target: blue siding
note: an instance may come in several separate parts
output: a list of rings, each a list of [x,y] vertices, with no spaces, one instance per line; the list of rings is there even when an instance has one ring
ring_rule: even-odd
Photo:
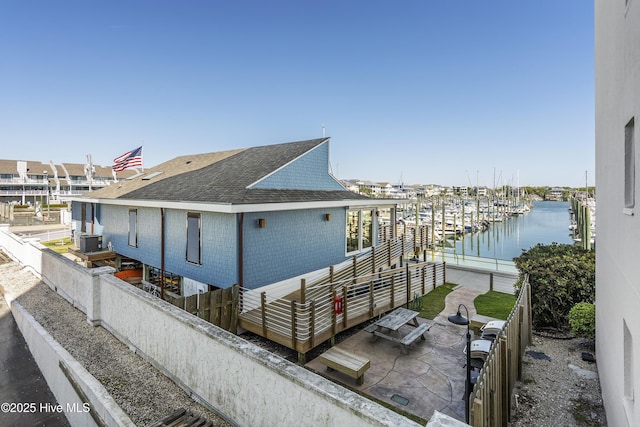
[[[345,253],[346,208],[317,209],[254,213],[245,213],[243,221],[243,286],[253,289],[339,263],[349,258]],[[198,265],[186,262],[186,235],[187,211],[166,209],[165,214],[165,270],[205,283],[221,287],[228,287],[239,282],[238,274],[239,262],[238,218],[235,214],[201,213],[202,263]],[[116,252],[155,267],[161,267],[160,210],[155,208],[137,208],[138,247],[128,246],[128,206],[103,205],[98,209],[100,220],[97,226],[101,232],[104,225],[103,244],[111,242]],[[258,218],[266,219],[266,226],[259,229]],[[80,207],[73,203],[74,214],[79,212]],[[376,228],[374,224],[374,241],[377,241]],[[329,222],[325,218],[325,214],[332,214]]]
[[[97,204],[94,205],[93,218],[92,217],[91,203],[84,203],[86,206],[85,218],[82,218],[82,207],[83,203],[79,202],[72,202],[72,206],[71,210],[72,214],[72,221],[75,225],[75,231],[76,235],[85,234],[92,234],[92,221],[93,223],[93,234],[98,235],[102,235],[103,231],[103,223],[101,213],[101,206]],[[85,232],[82,231],[83,222],[85,226]]]
[[[186,262],[186,211],[174,210],[165,210],[165,270],[205,283],[221,287],[227,287],[237,283],[237,244],[235,215],[208,213],[201,213],[202,265],[197,265]],[[161,263],[161,218],[159,209],[147,208],[138,208],[138,247],[128,246],[128,217],[129,207],[105,205],[102,210],[106,227],[102,243],[106,245],[109,240],[117,253],[140,261],[146,264],[159,268]]]
[[[201,234],[202,248],[200,265],[186,262],[187,211],[169,210],[166,213],[166,245],[165,260],[166,270],[205,283],[221,287],[227,287],[238,283],[237,276],[238,271],[237,262],[237,231],[235,215],[214,213],[201,213]]]
[[[342,262],[345,258],[345,235],[346,217],[344,208],[334,208],[277,212],[269,212],[245,214],[244,221],[244,287],[252,289]],[[265,228],[258,228],[257,218],[263,218],[267,221]],[[329,222],[325,220],[325,213],[329,213],[333,216]]]
[[[137,227],[138,233],[137,242],[138,246],[134,247],[128,246],[129,226],[128,222],[129,216],[129,207],[123,206],[103,205],[102,210],[103,222],[105,226],[105,231],[103,235],[103,244],[105,245],[110,242],[117,253],[140,261],[146,264],[159,267],[161,255],[160,250],[160,212],[158,209],[146,208],[137,208]]]
[[[329,147],[328,143],[324,143],[304,155],[290,164],[256,184],[251,188],[276,189],[324,190],[344,190],[344,188],[334,179],[328,174],[329,156]]]

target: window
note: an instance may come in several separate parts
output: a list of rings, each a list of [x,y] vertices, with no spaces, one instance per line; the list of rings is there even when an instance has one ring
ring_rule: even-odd
[[[361,249],[372,247],[373,243],[373,215],[371,210],[367,210],[365,211],[361,211],[361,225],[362,230]]]
[[[362,250],[373,246],[373,211],[369,209],[370,210],[351,210],[347,211],[346,238],[346,252],[350,253]]]
[[[201,215],[198,213],[193,213],[189,212],[187,215],[187,239],[186,258],[187,262],[198,264],[201,264]]]
[[[625,181],[624,194],[625,207],[628,212],[626,213],[632,213],[631,209],[633,209],[635,204],[635,164],[634,119],[633,117],[625,127],[624,168]]]
[[[132,247],[137,247],[137,209],[129,209],[129,228],[128,241],[128,245]]]

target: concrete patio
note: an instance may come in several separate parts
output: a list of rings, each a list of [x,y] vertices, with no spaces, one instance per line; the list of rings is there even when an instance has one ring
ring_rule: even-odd
[[[362,330],[336,345],[345,350],[370,359],[371,366],[364,376],[364,384],[357,386],[355,380],[337,371],[327,372],[326,367],[317,358],[307,363],[306,367],[360,393],[426,420],[430,418],[436,410],[459,420],[464,420],[465,405],[463,399],[466,373],[465,366],[466,358],[464,354],[466,328],[448,322],[447,315],[455,314],[459,304],[465,304],[469,309],[472,320],[476,314],[473,302],[476,296],[487,291],[459,286],[446,297],[446,307],[434,320],[418,319],[420,323],[433,322],[433,326],[426,334],[426,340],[417,340],[410,348],[408,356],[401,353],[400,344],[391,341],[379,339],[374,342],[371,334]],[[404,335],[412,329],[406,325],[399,330]]]

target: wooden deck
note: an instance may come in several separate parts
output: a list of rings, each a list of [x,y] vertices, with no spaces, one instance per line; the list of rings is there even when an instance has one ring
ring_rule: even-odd
[[[325,276],[310,284],[302,280],[299,289],[283,297],[273,299],[265,292],[241,289],[239,327],[297,351],[302,357],[307,352],[341,332],[408,303],[414,299],[443,284],[446,280],[444,263],[404,263],[399,268],[401,258],[413,249],[412,244],[401,238],[386,243],[380,248],[374,248],[366,259],[354,259],[352,265],[339,270],[332,267]]]

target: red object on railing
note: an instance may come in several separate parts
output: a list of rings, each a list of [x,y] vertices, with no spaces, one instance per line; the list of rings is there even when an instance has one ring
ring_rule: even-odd
[[[334,299],[334,311],[336,314],[340,314],[343,313],[343,304],[342,297],[336,296]]]

